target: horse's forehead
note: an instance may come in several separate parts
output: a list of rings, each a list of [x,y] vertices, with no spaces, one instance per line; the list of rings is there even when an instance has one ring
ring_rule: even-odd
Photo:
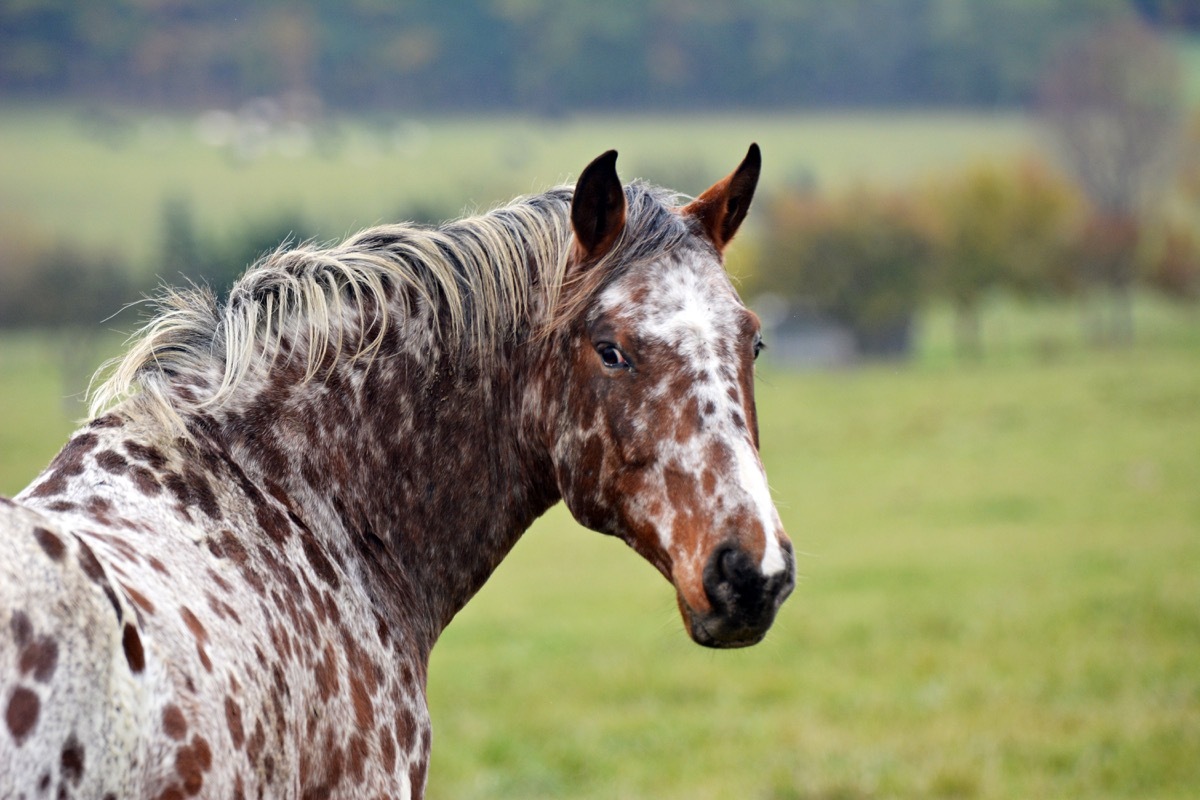
[[[599,298],[598,309],[602,315],[616,317],[634,327],[638,337],[679,344],[691,341],[711,343],[728,337],[736,331],[744,317],[744,308],[715,255],[696,250],[686,250],[680,254],[648,264],[645,268],[626,274],[603,292]]]

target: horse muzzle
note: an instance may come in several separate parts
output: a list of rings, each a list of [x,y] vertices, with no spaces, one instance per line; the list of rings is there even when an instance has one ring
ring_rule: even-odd
[[[693,609],[680,597],[679,604],[690,635],[698,645],[715,648],[734,648],[750,646],[762,640],[773,623],[778,609],[795,587],[794,554],[789,544],[784,547],[785,568],[767,576],[748,553],[735,545],[725,545],[715,549],[703,570],[703,586],[710,608],[703,611]]]

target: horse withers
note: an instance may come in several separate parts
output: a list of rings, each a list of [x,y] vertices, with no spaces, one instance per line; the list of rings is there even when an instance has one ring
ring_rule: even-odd
[[[622,538],[672,582],[687,633],[705,647],[741,647],[762,640],[794,583],[794,561],[759,460],[752,371],[761,343],[758,319],[742,305],[724,272],[721,255],[745,217],[759,176],[760,153],[754,145],[738,169],[691,202],[639,182],[622,187],[611,151],[592,161],[576,182],[437,229],[395,224],[369,229],[334,247],[281,249],[250,268],[221,303],[203,288],[169,293],[95,395],[94,418],[75,434],[42,475],[12,501],[0,499],[0,797],[422,797],[431,740],[425,690],[428,656],[441,631],[480,587],[534,519],[561,498],[582,525]]]

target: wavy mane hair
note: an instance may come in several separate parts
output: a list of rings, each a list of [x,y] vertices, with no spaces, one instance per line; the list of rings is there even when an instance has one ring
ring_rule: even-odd
[[[181,424],[180,412],[218,407],[230,397],[255,367],[272,364],[288,332],[306,340],[305,382],[313,379],[322,367],[376,355],[389,326],[425,317],[437,342],[463,358],[482,357],[523,332],[536,336],[548,334],[573,320],[600,289],[628,269],[674,250],[693,233],[691,221],[673,212],[682,196],[638,181],[626,186],[627,221],[618,243],[595,266],[567,276],[573,241],[570,212],[573,187],[566,186],[515,200],[491,212],[430,227],[406,223],[369,228],[332,247],[321,248],[310,242],[293,249],[280,248],[251,266],[234,285],[223,303],[206,287],[167,289],[154,301],[154,316],[132,336],[126,353],[103,366],[97,376],[108,374],[91,394],[92,416],[127,398],[141,395],[157,414]],[[172,386],[219,373],[219,386],[207,398],[187,399],[187,394],[168,391]]]

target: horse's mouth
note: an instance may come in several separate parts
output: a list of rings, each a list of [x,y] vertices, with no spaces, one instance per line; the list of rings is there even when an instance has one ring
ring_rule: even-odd
[[[689,633],[693,641],[702,646],[715,649],[734,649],[747,647],[760,643],[765,637],[769,626],[760,631],[743,632],[731,636],[715,634],[708,627],[703,620],[693,620],[688,627]]]
[[[772,626],[775,616],[774,610],[754,621],[734,616],[725,616],[712,612],[695,612],[680,598],[679,606],[689,635],[696,644],[713,649],[734,649],[752,646],[762,641]]]

